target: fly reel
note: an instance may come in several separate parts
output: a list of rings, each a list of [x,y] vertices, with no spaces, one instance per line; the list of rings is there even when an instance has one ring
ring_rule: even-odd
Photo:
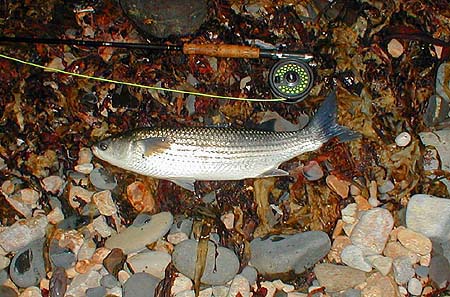
[[[313,85],[314,77],[311,67],[304,61],[299,59],[282,59],[275,63],[272,67],[269,74],[269,85],[273,94],[278,97],[285,98],[287,103],[296,103],[302,101],[307,96]]]

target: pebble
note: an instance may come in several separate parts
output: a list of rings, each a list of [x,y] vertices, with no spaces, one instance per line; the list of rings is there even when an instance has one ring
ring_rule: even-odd
[[[383,276],[379,273],[375,273],[368,277],[366,286],[362,290],[362,296],[366,296],[368,297],[373,296],[394,297],[398,297],[397,286],[392,278],[388,276]]]
[[[98,216],[98,217],[94,219],[92,225],[94,229],[102,238],[106,238],[110,236],[115,232],[112,228],[108,225],[104,216]]]
[[[80,199],[86,203],[90,203],[94,192],[87,190],[84,188],[80,186],[69,185],[69,204],[70,204],[72,208],[76,209],[77,208],[81,205],[79,201]]]
[[[412,264],[416,264],[419,260],[418,255],[413,252],[407,249],[398,242],[388,242],[384,250],[384,255],[393,259],[403,256],[406,256],[410,258],[411,265]]]
[[[59,223],[63,220],[64,220],[64,215],[60,207],[57,207],[48,213],[47,218],[49,223],[55,225]]]
[[[85,163],[77,165],[74,168],[76,172],[77,172],[84,174],[90,174],[94,168],[93,164],[89,163]]]
[[[45,266],[43,255],[43,248],[45,240],[44,238],[32,242],[27,246],[18,251],[15,255],[11,261],[10,270],[10,276],[12,281],[19,287],[25,288],[39,284],[40,280],[46,275]]]
[[[372,270],[372,266],[368,263],[366,261],[364,258],[363,252],[358,246],[352,245],[347,245],[343,250],[341,254],[341,258],[343,263],[344,263],[350,267],[361,270],[366,272],[370,272]]]
[[[100,213],[101,214],[105,216],[111,216],[117,213],[117,209],[115,204],[112,198],[111,192],[108,190],[103,190],[105,191],[98,192],[94,194],[92,198]]]
[[[64,185],[64,181],[61,177],[57,176],[47,176],[49,177],[45,177],[42,181],[42,185],[45,191],[49,192],[52,194],[56,195],[60,195],[62,192]]]
[[[401,56],[403,54],[404,50],[403,45],[396,39],[391,39],[388,44],[387,47],[389,53],[393,58],[397,58]]]
[[[356,222],[357,212],[357,205],[356,203],[352,203],[348,205],[343,209],[341,210],[342,220],[346,223],[352,224]]]
[[[27,288],[18,296],[21,297],[42,297],[41,289],[35,286],[32,286]]]
[[[86,292],[86,297],[102,297],[106,296],[107,292],[106,288],[99,286],[100,287],[91,288],[87,289]]]
[[[311,267],[326,255],[330,250],[331,243],[327,234],[321,231],[310,231],[308,232],[300,233],[293,235],[273,235],[266,238],[256,238],[250,242],[251,260],[250,258],[251,265],[255,267],[260,274],[269,275],[283,273],[287,273],[292,271],[297,274],[304,272],[307,268]]]
[[[135,274],[134,274],[124,283],[123,288],[123,297],[153,297],[155,294],[155,289],[159,282],[159,279],[144,272],[140,272]]]
[[[103,264],[106,270],[112,275],[117,277],[118,273],[122,269],[124,264],[126,260],[126,257],[122,250],[118,248],[113,248],[106,258],[103,260]]]
[[[378,186],[378,192],[381,194],[385,194],[393,190],[394,190],[395,186],[391,180],[387,180],[382,183],[382,184]]]
[[[444,242],[450,240],[450,224],[448,224],[448,219],[450,216],[450,199],[441,198],[424,194],[417,194],[412,196],[407,206],[406,217],[406,224],[409,229],[420,233],[433,240],[440,242]]]
[[[432,244],[430,239],[423,235],[417,232],[413,231],[409,229],[403,229],[397,234],[398,239],[403,246],[415,253],[422,255],[426,255],[430,253],[432,248]]]
[[[406,147],[411,141],[411,135],[407,132],[402,132],[395,138],[395,142],[397,146],[402,147]]]
[[[117,181],[114,175],[111,175],[105,168],[99,167],[101,168],[96,168],[91,171],[89,175],[89,179],[92,184],[98,189],[103,190],[112,190],[116,188],[117,186]]]
[[[83,147],[85,148],[81,148],[78,154],[78,157],[77,164],[83,164],[90,163],[92,160],[93,154],[92,156],[92,152],[89,148]]]
[[[392,215],[388,210],[381,208],[374,208],[363,212],[362,211],[359,222],[355,226],[351,234],[350,238],[353,244],[360,247],[365,255],[381,254],[387,242],[389,235],[392,230],[394,222]]]
[[[58,240],[54,239],[50,240],[49,257],[53,265],[57,267],[69,268],[73,266],[75,264],[76,260],[76,256],[70,249],[65,247],[61,247]]]
[[[171,295],[175,295],[181,292],[186,292],[191,290],[193,286],[193,282],[187,277],[182,274],[178,273],[175,278],[172,285],[170,293]]]
[[[171,261],[171,255],[165,252],[159,251],[145,251],[147,252],[142,252],[131,257],[126,260],[130,268],[134,272],[145,272],[150,274],[162,280],[165,276],[165,270],[168,265]]]
[[[31,217],[33,208],[32,205],[26,203],[22,200],[22,196],[19,194],[15,194],[13,195],[5,196],[7,202],[18,212],[27,219]]]
[[[4,285],[0,285],[0,296],[5,297],[15,297],[19,296],[18,294],[14,289]]]
[[[366,280],[366,273],[360,270],[345,266],[338,265],[327,263],[320,263],[315,266],[314,272],[321,286],[325,287],[327,292],[336,292],[348,289],[353,287],[362,283]]]
[[[240,274],[242,276],[246,278],[251,286],[253,286],[256,282],[258,276],[258,272],[257,271],[254,267],[250,266],[249,266],[244,267],[244,268]]]
[[[393,259],[389,257],[385,257],[380,255],[375,255],[371,256],[368,256],[367,259],[375,269],[379,271],[381,274],[385,276],[389,274],[392,268],[392,265]]]
[[[240,275],[236,275],[231,283],[229,291],[227,297],[249,297],[250,295],[250,286],[248,280],[244,277]]]
[[[410,261],[410,258],[406,256],[402,256],[402,257],[395,258],[393,261],[393,266],[394,278],[396,282],[400,285],[405,284],[415,275],[415,272]]]
[[[447,117],[450,109],[448,95],[446,99],[445,99],[438,94],[429,97],[427,107],[423,117],[423,120],[426,126],[431,127],[439,124],[444,121]]]
[[[77,259],[78,261],[82,260],[86,260],[91,259],[91,258],[96,250],[96,244],[92,239],[86,238],[78,251],[77,255]]]
[[[410,294],[418,296],[421,295],[422,291],[422,285],[420,281],[416,278],[411,278],[408,283],[407,289]]]
[[[103,276],[100,281],[101,286],[106,287],[104,288],[110,289],[115,287],[120,286],[120,284],[118,280],[111,274],[107,274]]]
[[[8,267],[10,263],[10,259],[8,257],[4,256],[0,256],[0,270],[2,270]]]
[[[127,197],[129,202],[130,202],[134,209],[141,213],[144,212],[153,212],[155,205],[155,199],[149,189],[142,181],[136,181],[131,184],[127,186]]]
[[[436,284],[438,288],[443,288],[446,286],[447,282],[450,282],[450,266],[449,262],[446,257],[438,254],[432,256],[429,268],[429,276],[432,281]]]
[[[231,212],[229,212],[221,216],[221,220],[225,226],[227,230],[232,230],[234,226],[234,221],[235,217],[233,213]]]
[[[342,252],[345,247],[351,244],[351,242],[350,238],[346,236],[341,235],[336,237],[333,241],[331,249],[327,256],[327,257],[330,261],[331,262],[341,263],[342,262],[341,255]]]
[[[162,212],[145,218],[145,223],[142,225],[136,226],[136,221],[139,217],[136,218],[133,224],[119,233],[113,235],[105,241],[105,247],[110,248],[108,249],[118,248],[122,249],[125,254],[129,254],[133,252],[138,252],[146,248],[146,246],[156,241],[168,232],[173,222],[173,216],[168,212]]]
[[[306,165],[302,167],[302,172],[305,178],[310,181],[315,181],[321,179],[324,175],[324,173],[320,165],[315,161],[311,161],[306,164]]]
[[[32,218],[18,221],[12,225],[8,227],[0,233],[0,246],[7,252],[17,251],[18,250],[25,247],[33,241],[44,237],[46,233],[46,229],[48,224],[47,216],[39,214]]]
[[[326,182],[328,186],[342,198],[347,198],[349,193],[350,185],[351,183],[347,181],[339,179],[339,178],[333,175],[328,175],[326,178]]]
[[[205,269],[201,281],[202,283],[210,285],[219,285],[224,284],[231,280],[237,273],[239,269],[239,261],[234,252],[229,249],[219,246],[217,246],[211,242],[208,242],[208,250]],[[194,274],[197,256],[197,250],[198,242],[194,240],[186,240],[176,245],[172,257],[174,265],[178,271],[192,279],[194,278]]]
[[[50,279],[49,288],[49,294],[50,296],[61,297],[65,295],[67,288],[68,280],[66,272],[64,268],[60,267],[55,267],[52,272],[52,275]]]
[[[100,273],[94,270],[91,270],[86,273],[76,275],[72,280],[68,288],[65,297],[72,297],[85,296],[86,291],[90,288],[94,288],[100,286],[100,281],[101,277]]]

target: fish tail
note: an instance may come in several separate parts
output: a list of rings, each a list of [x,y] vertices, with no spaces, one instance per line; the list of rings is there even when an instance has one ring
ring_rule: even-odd
[[[309,133],[313,133],[318,139],[321,143],[325,143],[332,138],[337,137],[340,142],[344,142],[356,139],[360,137],[360,134],[345,127],[340,125],[336,122],[337,110],[336,92],[334,90],[325,100],[315,114],[313,118],[306,128]]]

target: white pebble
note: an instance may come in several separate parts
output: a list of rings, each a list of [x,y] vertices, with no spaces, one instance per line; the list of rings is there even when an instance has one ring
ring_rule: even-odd
[[[422,285],[420,281],[416,278],[412,278],[408,283],[408,290],[410,294],[418,296],[421,295],[422,291]]]
[[[411,135],[407,132],[401,132],[395,139],[395,143],[400,147],[404,147],[408,145],[411,141]]]

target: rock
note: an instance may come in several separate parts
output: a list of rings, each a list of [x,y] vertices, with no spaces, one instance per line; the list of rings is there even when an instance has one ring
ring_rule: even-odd
[[[449,262],[446,257],[443,256],[438,254],[439,255],[434,255],[431,259],[429,270],[429,276],[431,280],[435,283],[438,288],[443,288],[446,286],[447,282],[450,282],[450,266]]]
[[[387,47],[389,53],[393,58],[397,58],[401,56],[403,54],[404,50],[403,45],[396,39],[391,39],[388,44]]]
[[[368,256],[367,259],[375,269],[377,269],[381,274],[385,276],[389,274],[392,268],[392,262],[393,262],[392,258],[379,255],[374,255],[372,256]]]
[[[70,297],[86,296],[86,291],[90,288],[94,288],[100,286],[100,281],[101,277],[100,273],[94,270],[91,270],[86,273],[76,275],[72,280],[68,288],[65,296]]]
[[[0,296],[5,297],[15,297],[19,296],[17,292],[12,288],[4,285],[0,285]]]
[[[333,175],[330,175],[326,177],[326,182],[328,186],[342,198],[347,198],[349,193],[350,188],[350,184],[348,181],[342,180]]]
[[[69,185],[69,202],[72,208],[76,209],[77,208],[81,205],[79,201],[80,200],[84,201],[84,203],[90,203],[91,201],[92,196],[94,192],[87,190],[80,186],[74,186],[70,184]]]
[[[132,206],[140,213],[153,211],[155,204],[155,200],[150,190],[142,181],[136,181],[131,184],[127,186],[127,197]]]
[[[342,252],[345,247],[351,244],[351,242],[350,238],[346,236],[340,235],[335,238],[332,244],[332,246],[330,252],[329,252],[327,257],[330,261],[331,262],[335,261],[336,263],[340,263],[342,262],[341,255]]]
[[[49,286],[49,295],[52,296],[56,296],[60,297],[64,296],[67,290],[68,279],[67,276],[65,269],[61,267],[55,267],[52,272],[52,275],[50,279]]]
[[[90,172],[89,177],[90,182],[98,189],[103,190],[112,190],[116,188],[117,186],[117,181],[115,177],[116,176],[111,175],[105,168],[95,168]]]
[[[106,222],[106,220],[104,216],[98,216],[98,217],[94,219],[92,225],[94,229],[102,238],[106,238],[110,236],[114,233],[114,231]]]
[[[163,3],[157,0],[122,0],[121,5],[125,13],[137,26],[141,31],[148,35],[152,35],[159,38],[166,38],[172,35],[184,35],[191,34],[198,30],[203,22],[205,21],[208,15],[208,11],[207,2],[203,0],[200,1],[196,0],[176,0],[166,1]]]
[[[27,288],[21,293],[19,297],[42,297],[42,294],[40,288],[36,287],[37,286],[32,286]]]
[[[105,216],[111,216],[117,213],[117,209],[115,204],[112,198],[111,192],[109,190],[105,190],[94,194],[92,198],[100,213],[101,214]]]
[[[165,276],[165,270],[167,266],[171,261],[171,256],[167,253],[159,251],[148,251],[146,252],[142,252],[131,257],[127,259],[127,263],[134,273],[139,272],[145,272],[162,280]]]
[[[362,250],[358,247],[354,245],[347,245],[343,250],[341,256],[343,264],[344,263],[350,267],[361,270],[366,272],[370,272],[372,270],[372,266],[368,263],[365,261],[364,256]]]
[[[101,286],[106,287],[104,288],[110,289],[115,287],[120,286],[120,284],[118,280],[111,274],[107,274],[102,277],[100,281]]]
[[[8,267],[10,263],[10,259],[8,257],[4,256],[1,255],[0,258],[0,271]]]
[[[394,190],[395,187],[392,181],[391,180],[387,180],[382,183],[382,184],[378,186],[378,192],[381,194],[385,194],[393,190]]]
[[[250,286],[248,280],[244,277],[240,275],[236,275],[233,280],[230,286],[230,288],[227,297],[249,297],[250,295]]]
[[[244,267],[244,268],[240,274],[242,276],[246,278],[251,286],[253,286],[256,282],[258,276],[258,272],[257,271],[254,267],[250,266],[249,266]]]
[[[379,273],[375,273],[370,276],[367,280],[367,285],[363,288],[362,293],[363,297],[373,297],[377,296],[390,297],[397,297],[399,296],[398,292],[397,287],[393,279],[387,276],[383,276]]]
[[[60,195],[62,192],[64,184],[64,180],[61,177],[57,176],[47,176],[49,177],[45,177],[42,181],[42,185],[45,191],[50,192],[50,193],[56,195]]]
[[[80,164],[75,166],[74,169],[77,172],[84,174],[90,174],[92,171],[94,167],[93,164],[89,163],[83,163],[85,164]]]
[[[327,234],[320,231],[311,231],[292,235],[273,235],[266,238],[256,238],[250,242],[251,260],[250,258],[251,265],[255,267],[260,274],[267,275],[283,274],[292,271],[297,274],[304,272],[307,268],[311,267],[329,252],[331,243]]]
[[[210,285],[219,285],[224,284],[231,280],[237,273],[239,269],[239,261],[234,252],[226,248],[219,246],[217,246],[211,242],[208,242],[208,250],[205,269],[201,281],[202,283]],[[194,278],[194,273],[197,256],[197,250],[198,242],[194,240],[186,240],[176,245],[172,257],[174,266],[182,273],[192,279]]]
[[[47,218],[49,223],[55,225],[59,223],[63,220],[64,220],[64,215],[60,207],[57,207],[48,213]]]
[[[402,256],[397,258],[393,260],[393,269],[395,281],[400,285],[405,284],[415,275],[415,272],[410,261],[410,258],[406,256]]]
[[[25,288],[39,284],[42,278],[44,278],[46,274],[45,267],[43,252],[43,246],[45,241],[46,240],[42,238],[30,243],[29,245],[18,251],[11,261],[10,270],[10,276],[12,281],[19,287]]]
[[[103,297],[107,295],[107,291],[106,288],[99,286],[100,287],[91,288],[87,289],[86,292],[86,297]]]
[[[433,240],[440,242],[444,242],[450,240],[450,225],[447,220],[450,216],[450,199],[440,198],[434,196],[422,194],[417,194],[412,196],[407,206],[406,217],[406,224],[409,229],[420,233]],[[446,170],[450,170],[450,166],[449,168]]]
[[[406,147],[411,141],[411,135],[407,132],[402,132],[395,138],[395,142],[397,146],[402,147]]]
[[[48,223],[47,217],[43,215],[38,215],[32,218],[24,220],[20,220],[4,230],[0,233],[0,246],[7,252],[16,251],[26,246],[32,242],[45,236],[46,230]]]
[[[77,254],[77,257],[78,261],[83,260],[89,260],[93,256],[95,251],[96,251],[96,244],[92,239],[86,238],[80,248]]]
[[[177,295],[181,292],[186,292],[191,290],[193,286],[193,282],[187,277],[182,274],[178,273],[174,280],[173,284],[171,288],[170,294],[173,295]]]
[[[76,260],[76,255],[68,248],[64,247],[60,247],[59,242],[58,240],[54,239],[53,238],[50,242],[49,256],[51,261],[54,266],[58,267],[62,267],[67,269],[71,267],[75,264]]]
[[[429,267],[420,265],[416,267],[415,270],[416,275],[420,277],[421,278],[423,278],[428,277],[429,271]]]
[[[138,252],[146,248],[146,246],[156,241],[167,233],[172,225],[173,219],[172,215],[168,212],[162,212],[152,216],[148,216],[144,224],[140,226],[136,226],[135,223],[117,234],[113,235],[105,241],[105,247],[110,249],[117,248],[121,248],[126,255],[133,252]]]
[[[381,208],[374,208],[363,212],[362,211],[359,222],[355,226],[351,234],[350,238],[353,244],[361,248],[365,255],[381,254],[385,246],[394,223],[392,215],[388,210]]]
[[[350,224],[354,224],[356,222],[357,212],[357,205],[356,203],[352,203],[348,205],[345,208],[341,210],[342,220],[346,223]]]
[[[421,255],[425,255],[430,253],[432,248],[432,244],[430,239],[423,235],[417,232],[413,231],[409,229],[402,229],[398,234],[398,239],[402,245],[413,252]]]
[[[409,293],[412,295],[420,296],[422,292],[422,285],[420,281],[416,278],[411,278],[409,282],[408,281],[408,286],[407,288]]]
[[[366,280],[366,273],[360,270],[349,267],[338,265],[331,264],[327,263],[323,263],[315,265],[314,272],[321,286],[325,287],[326,291],[330,293],[345,290],[353,287],[362,283]]]
[[[411,264],[413,264],[417,263],[419,259],[417,255],[413,252],[407,249],[398,242],[388,242],[384,250],[384,255],[393,259],[403,256],[408,256],[410,259]]]
[[[123,297],[153,297],[155,294],[155,289],[159,282],[159,279],[144,272],[140,272],[132,275],[123,285]]]
[[[445,99],[439,95],[431,95],[428,101],[427,107],[423,117],[424,124],[428,127],[432,127],[438,125],[445,120],[448,116],[450,108],[449,103],[450,103],[450,99]]]
[[[118,273],[123,267],[124,264],[126,260],[126,257],[122,250],[118,248],[113,248],[107,257],[103,260],[103,264],[106,270],[112,275],[117,277]]]
[[[89,149],[91,148],[84,147],[82,148],[81,148],[78,154],[78,157],[77,164],[83,164],[90,163],[92,160],[93,155],[91,150]]]
[[[306,164],[306,165],[302,167],[302,172],[305,178],[310,181],[315,181],[321,179],[324,175],[323,171],[320,165],[315,161],[311,161]]]

